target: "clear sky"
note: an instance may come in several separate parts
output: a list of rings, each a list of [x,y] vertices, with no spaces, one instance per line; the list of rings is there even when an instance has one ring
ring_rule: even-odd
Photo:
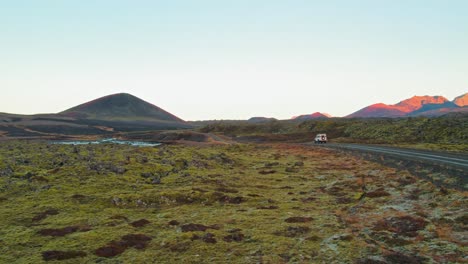
[[[213,0],[126,0],[40,0],[0,0],[0,112],[20,113],[24,114],[58,112],[97,97],[120,92],[130,93],[154,104],[186,120],[217,119],[244,119],[254,116],[283,118],[320,111],[337,116],[346,115],[368,105],[380,102],[392,104],[415,95],[442,95],[450,99],[468,91],[468,0]]]

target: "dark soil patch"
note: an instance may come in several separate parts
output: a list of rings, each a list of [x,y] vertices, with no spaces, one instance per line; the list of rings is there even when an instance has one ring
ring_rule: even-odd
[[[257,209],[261,209],[272,210],[277,209],[280,207],[273,205],[269,206],[265,206],[257,207]]]
[[[224,195],[218,198],[218,200],[219,202],[224,203],[235,204],[239,204],[245,201],[245,198],[240,196],[234,197],[232,197]]]
[[[404,238],[394,233],[384,232],[386,231],[381,231],[379,232],[374,232],[370,233],[370,236],[376,240],[379,241],[383,242],[388,245],[392,247],[409,245],[413,243],[412,241],[404,239]]]
[[[290,223],[303,223],[312,221],[314,219],[311,217],[292,217],[285,219],[285,222]]]
[[[379,188],[373,191],[369,192],[366,193],[366,197],[373,198],[377,198],[381,197],[390,196],[390,193],[389,193],[382,188]]]
[[[69,226],[67,227],[66,227],[58,229],[43,229],[38,231],[38,235],[39,234],[43,236],[64,236],[78,231],[83,232],[90,231],[91,229],[90,227],[86,226],[82,227],[78,226]]]
[[[80,194],[76,194],[72,196],[70,197],[74,199],[81,200],[87,198],[87,196]]]
[[[308,227],[300,226],[294,227],[296,226],[288,226],[286,229],[286,230],[280,232],[276,232],[275,235],[290,237],[295,237],[302,236],[309,233],[312,230]]]
[[[199,231],[203,231],[203,232],[210,228],[212,228],[211,227],[200,224],[196,224],[190,223],[191,224],[182,225],[181,228],[182,232],[188,232]]]
[[[145,219],[141,219],[136,221],[135,221],[129,224],[132,225],[134,227],[142,227],[150,223],[151,222]]]
[[[264,175],[268,174],[272,174],[276,173],[276,170],[261,170],[257,173]]]
[[[295,166],[301,167],[304,166],[304,162],[300,161],[299,162],[295,162],[294,165]]]
[[[397,183],[398,181],[401,185],[405,186],[406,185],[414,184],[416,181],[416,179],[414,177],[406,176],[405,178],[401,178],[397,179]]]
[[[285,170],[285,172],[291,173],[295,173],[299,172],[299,168],[293,167],[287,167]]]
[[[336,202],[339,204],[347,204],[353,202],[353,199],[350,198],[345,196],[340,196],[342,197],[336,197]]]
[[[386,264],[388,263],[383,261],[377,260],[376,260],[368,258],[363,258],[359,259],[354,263],[359,264]]]
[[[425,263],[426,259],[421,257],[416,256],[406,255],[403,254],[398,252],[395,252],[385,256],[385,260],[386,260],[390,263],[409,264],[416,264]]]
[[[417,235],[417,231],[424,229],[428,223],[428,222],[421,218],[412,217],[408,215],[409,216],[396,217],[392,217],[381,220],[377,222],[375,226],[375,230],[380,231],[384,230],[396,233],[400,235],[408,236],[409,237],[413,237]]]
[[[235,189],[232,189],[224,187],[219,187],[221,188],[218,188],[215,190],[221,192],[226,193],[238,193],[239,191]]]
[[[316,197],[311,196],[306,198],[301,199],[302,202],[307,203],[312,202],[316,200]]]
[[[181,225],[179,224],[181,223],[176,220],[172,220],[167,223],[172,226],[176,226]]]
[[[223,240],[227,242],[241,242],[244,238],[245,237],[244,234],[238,232],[234,232],[236,233],[233,233],[224,237]]]
[[[96,255],[102,257],[113,257],[121,254],[130,247],[133,247],[137,249],[142,249],[146,248],[148,243],[153,239],[143,234],[130,234],[122,237],[120,241],[113,241],[104,247],[98,248],[95,252]]]
[[[247,194],[247,196],[252,197],[263,197],[261,195],[255,194]]]
[[[306,238],[306,240],[311,241],[315,241],[315,242],[323,240],[322,239],[322,238],[318,236],[314,235],[311,236]]]
[[[217,240],[215,239],[215,235],[211,233],[207,233],[202,237],[202,241],[206,242],[207,243],[217,243]]]
[[[98,248],[95,252],[96,255],[100,257],[107,257],[107,258],[116,256],[122,254],[127,248],[127,247],[124,242],[120,241],[115,242],[114,240],[114,242],[110,242],[108,245]]]
[[[47,261],[54,260],[64,260],[81,257],[85,257],[87,255],[85,252],[81,251],[58,251],[54,250],[52,251],[46,251],[42,253],[43,260]]]
[[[152,240],[153,239],[143,234],[129,234],[124,236],[123,235],[122,239],[128,247],[133,247],[139,249],[143,249],[147,246],[148,242]]]
[[[179,252],[179,253],[187,251],[190,247],[190,242],[186,241],[184,242],[173,244],[169,244],[168,247],[172,252]]]
[[[40,213],[36,214],[32,219],[33,222],[37,222],[42,220],[46,218],[48,216],[52,215],[56,215],[60,212],[56,209],[49,209],[45,211]]]

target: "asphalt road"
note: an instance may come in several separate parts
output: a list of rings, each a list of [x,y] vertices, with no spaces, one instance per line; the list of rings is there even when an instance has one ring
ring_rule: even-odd
[[[348,150],[353,150],[363,152],[371,152],[386,155],[390,155],[393,157],[400,157],[404,159],[418,160],[422,162],[426,162],[432,164],[439,164],[458,168],[466,170],[468,175],[468,154],[460,154],[448,153],[424,150],[411,149],[392,147],[370,145],[352,144],[324,144],[320,146],[330,148],[334,148]]]

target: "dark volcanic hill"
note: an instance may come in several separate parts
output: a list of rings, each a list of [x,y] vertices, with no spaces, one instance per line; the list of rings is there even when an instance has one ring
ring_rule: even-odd
[[[273,121],[277,121],[277,119],[276,118],[262,117],[253,117],[249,119],[248,118],[247,122],[254,123],[264,123]]]
[[[103,97],[77,106],[57,114],[27,115],[19,115],[0,113],[0,137],[34,137],[59,138],[71,135],[109,135],[121,132],[182,129],[191,128],[192,125],[164,110],[132,95],[124,93],[120,93]]]
[[[60,114],[65,116],[83,119],[105,120],[110,121],[120,120],[121,121],[155,121],[153,120],[176,122],[184,122],[183,120],[168,112],[135,96],[125,93],[120,93],[102,97],[69,109],[60,113]]]
[[[322,119],[326,119],[332,117],[328,114],[319,112],[316,112],[312,114],[299,115],[299,116],[292,117],[292,119],[297,120],[305,120]]]

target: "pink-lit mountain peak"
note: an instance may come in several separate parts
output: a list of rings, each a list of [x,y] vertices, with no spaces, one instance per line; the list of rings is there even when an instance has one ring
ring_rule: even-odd
[[[457,105],[461,107],[468,106],[468,93],[466,93],[462,95],[455,98],[453,102]]]
[[[411,112],[420,109],[423,105],[430,104],[442,104],[448,102],[449,100],[442,96],[429,96],[425,95],[427,96],[414,96],[408,99],[402,101],[394,105],[392,105],[398,107],[398,109],[404,112]]]

